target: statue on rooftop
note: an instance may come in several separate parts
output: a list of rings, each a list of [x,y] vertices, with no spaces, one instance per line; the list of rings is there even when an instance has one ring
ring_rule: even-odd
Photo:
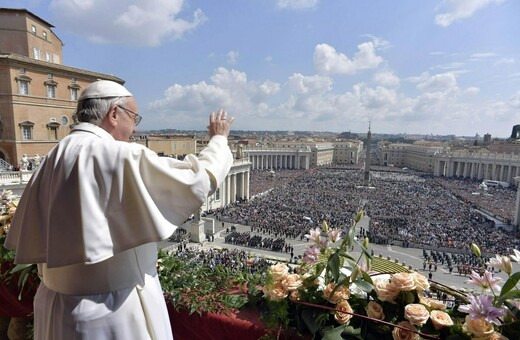
[[[513,126],[511,135],[510,139],[514,139],[515,140],[519,138],[520,128],[520,124]]]

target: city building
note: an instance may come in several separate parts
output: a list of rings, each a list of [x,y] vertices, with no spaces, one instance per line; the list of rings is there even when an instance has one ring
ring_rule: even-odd
[[[178,158],[187,154],[193,154],[197,153],[197,141],[195,135],[163,135],[139,133],[135,133],[132,137],[133,141],[139,144],[143,145],[162,156],[172,156]]]
[[[382,141],[377,144],[377,155],[379,160],[379,164],[384,166],[407,167],[416,170],[426,172],[433,173],[435,168],[435,163],[434,156],[445,148],[445,144],[441,142],[425,141],[417,141],[412,144],[400,143],[390,143]]]
[[[336,164],[346,165],[353,164],[358,164],[361,155],[363,151],[363,142],[359,140],[349,140],[345,141],[334,141],[333,144],[334,149],[333,156],[333,163]]]
[[[10,165],[17,166],[24,154],[29,158],[45,154],[60,140],[69,134],[72,122],[72,115],[76,107],[78,95],[82,88],[98,79],[107,79],[123,84],[123,80],[117,77],[92,71],[75,68],[63,65],[62,42],[51,29],[55,27],[43,19],[24,9],[0,8],[0,158],[4,169]]]

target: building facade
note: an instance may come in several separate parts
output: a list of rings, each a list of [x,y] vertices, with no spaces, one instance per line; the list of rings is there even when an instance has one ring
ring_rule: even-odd
[[[69,67],[62,64],[62,42],[52,31],[52,25],[27,10],[0,8],[0,159],[14,166],[18,165],[24,154],[31,158],[46,153],[60,140],[69,134],[72,122],[72,115],[76,108],[78,95],[83,87],[98,79],[110,80],[123,84],[123,80],[117,77],[96,72]]]
[[[377,148],[377,153],[380,165],[400,167],[407,167],[416,170],[431,173],[433,173],[436,165],[435,156],[444,149],[444,145],[439,142],[431,142],[419,141],[412,144],[398,143],[379,142]]]
[[[358,140],[351,140],[347,141],[337,141],[333,142],[334,151],[333,154],[333,164],[358,164],[361,155],[363,151],[363,142]]]
[[[459,151],[455,152],[446,152],[436,155],[436,163],[434,176],[458,177],[476,179],[482,180],[487,179],[515,184],[514,178],[520,176],[520,155],[500,153],[472,153],[465,151]]]

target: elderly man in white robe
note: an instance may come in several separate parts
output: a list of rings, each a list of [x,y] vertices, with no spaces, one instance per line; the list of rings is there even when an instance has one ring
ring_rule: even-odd
[[[227,113],[223,109],[209,115],[209,143],[198,156],[188,155],[183,161],[159,156],[145,147],[128,141],[141,119],[134,97],[126,88],[112,81],[100,80],[88,85],[81,93],[75,115],[76,124],[69,135],[57,144],[43,160],[24,191],[5,244],[9,248],[16,250],[16,263],[37,263],[41,282],[34,300],[34,339],[93,339],[173,339],[165,302],[156,271],[157,251],[156,242],[168,238],[178,226],[202,205],[206,197],[213,193],[229,172],[233,159],[227,140],[233,119],[227,119]]]

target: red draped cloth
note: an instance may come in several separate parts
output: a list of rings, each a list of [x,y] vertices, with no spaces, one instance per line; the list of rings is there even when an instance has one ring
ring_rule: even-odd
[[[33,308],[33,298],[36,290],[27,291],[26,287],[20,301],[18,298],[19,291],[18,284],[18,275],[14,275],[9,282],[0,281],[0,317],[32,318]],[[7,263],[0,263],[0,274],[9,271],[14,266]]]
[[[257,311],[253,310],[240,311],[237,315],[228,316],[210,313],[202,313],[202,315],[195,313],[189,315],[188,311],[184,309],[178,312],[174,308],[170,303],[167,303],[168,310],[174,338],[176,340],[225,340],[229,339],[238,340],[256,340],[267,333],[266,329],[262,326]]]

